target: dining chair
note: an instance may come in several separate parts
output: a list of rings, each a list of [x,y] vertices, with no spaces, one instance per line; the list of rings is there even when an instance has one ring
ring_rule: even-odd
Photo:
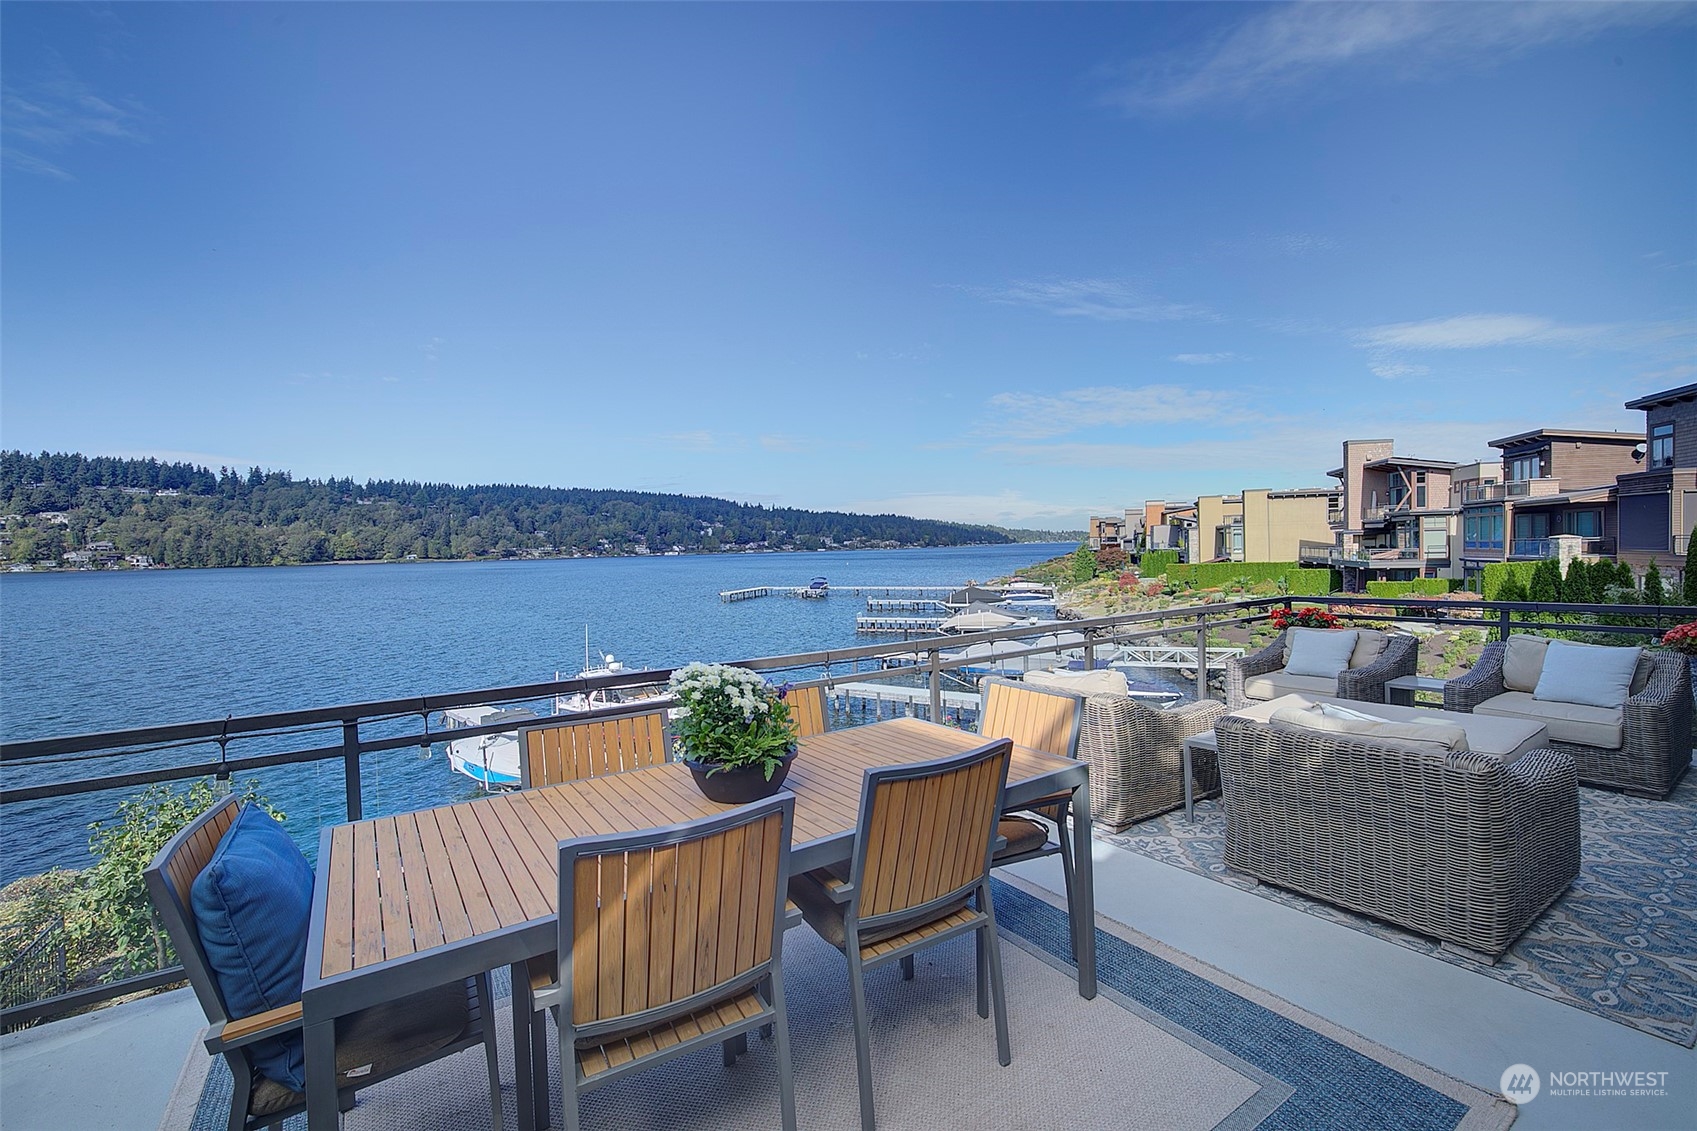
[[[665,706],[591,718],[556,716],[518,729],[521,788],[531,788],[651,767],[667,762],[672,744]]]
[[[1014,744],[1073,759],[1078,756],[1085,698],[1067,691],[1032,686],[991,677],[983,681],[978,731],[985,738],[1009,738]],[[1032,802],[1025,811],[1042,817],[1055,825],[1057,839],[1050,841],[1046,826],[1023,815],[1004,815],[997,830],[1006,843],[993,860],[997,867],[1056,854],[1061,856],[1068,906],[1071,906],[1073,871],[1071,845],[1067,830],[1072,794],[1068,790]]]
[[[143,872],[148,893],[208,1021],[203,1043],[210,1054],[223,1056],[234,1079],[227,1124],[230,1131],[278,1125],[305,1110],[301,992],[312,889],[312,869],[285,831],[262,809],[227,796],[170,839]],[[336,1023],[338,1106],[343,1112],[354,1107],[356,1091],[436,1060],[482,1044],[487,1061],[493,1129],[502,1128],[500,1081],[486,973],[369,1007]]]
[[[807,923],[846,956],[855,1039],[862,1129],[872,1131],[875,1127],[865,970],[894,961],[901,961],[903,977],[911,977],[913,954],[965,932],[975,933],[978,1016],[988,1018],[993,1001],[998,1060],[1004,1067],[1011,1063],[1003,974],[990,887],[991,856],[998,839],[995,832],[1013,744],[1004,738],[951,757],[922,763],[867,769],[863,779],[856,835],[850,865],[805,872],[791,879],[789,893]]]
[[[579,1097],[627,1075],[717,1042],[728,1067],[746,1047],[749,1030],[770,1031],[777,1062],[781,1124],[788,1131],[796,1127],[794,1088],[781,959],[795,794],[783,791],[765,800],[669,828],[578,838],[559,842],[559,967],[555,979],[538,985],[515,981],[515,1014],[537,1016],[531,1009],[551,1011],[560,1034],[564,1125],[570,1131],[580,1128]]]
[[[824,733],[829,729],[829,716],[823,687],[818,684],[790,688],[784,694],[784,700],[790,709],[792,722],[798,738],[805,738]]]

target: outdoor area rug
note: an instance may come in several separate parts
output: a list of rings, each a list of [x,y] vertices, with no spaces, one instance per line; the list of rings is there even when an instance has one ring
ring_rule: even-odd
[[[1242,889],[1688,1047],[1697,1042],[1697,890],[1692,867],[1697,855],[1697,774],[1689,774],[1667,801],[1641,799],[1603,790],[1580,788],[1581,873],[1569,891],[1545,911],[1494,965],[1399,927],[1254,880],[1225,866],[1225,814],[1218,800],[1198,802],[1194,825],[1178,810],[1133,826],[1119,834],[1097,834],[1109,843]]]
[[[1067,919],[1058,897],[1024,883],[996,883],[997,914],[1002,929],[1013,1055],[1010,1068],[997,1065],[992,1023],[976,1017],[971,940],[965,937],[920,954],[916,980],[904,984],[894,964],[869,974],[877,1121],[883,1129],[1088,1125],[1152,1131],[1235,1131],[1364,1127],[1493,1131],[1512,1124],[1516,1109],[1499,1097],[1422,1066],[1104,918],[1097,920],[1101,994],[1090,1002],[1078,997],[1069,953]],[[751,1036],[748,1054],[726,1069],[716,1046],[635,1075],[583,1099],[585,1127],[731,1129],[778,1126],[777,1087],[771,1045]],[[785,936],[785,965],[800,1127],[825,1130],[860,1126],[845,965],[841,956],[804,927]],[[482,1055],[474,1050],[372,1087],[343,1119],[348,1128],[487,1128],[489,1111]],[[229,1071],[196,1045],[189,1050],[162,1128],[214,1131],[226,1123]],[[507,1119],[515,1119],[509,1024],[505,1003],[497,1010]],[[554,1126],[560,1126],[557,1045],[553,1046]]]

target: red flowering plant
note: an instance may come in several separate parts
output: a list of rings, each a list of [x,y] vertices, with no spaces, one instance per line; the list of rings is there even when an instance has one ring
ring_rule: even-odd
[[[1690,622],[1675,626],[1664,633],[1660,641],[1663,646],[1687,655],[1697,655],[1697,622]]]
[[[1291,627],[1326,628],[1335,628],[1340,626],[1339,618],[1324,609],[1312,605],[1293,610],[1278,605],[1269,610],[1269,617],[1275,628],[1282,630]]]

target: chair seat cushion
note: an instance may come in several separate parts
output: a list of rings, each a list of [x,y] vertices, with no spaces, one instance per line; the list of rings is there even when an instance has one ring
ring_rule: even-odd
[[[1006,846],[995,854],[995,860],[1001,860],[1017,856],[1039,849],[1048,841],[1047,827],[1036,821],[1022,817],[1002,817],[998,824],[998,835],[1008,840]]]
[[[229,1015],[241,1019],[300,1000],[313,886],[313,870],[283,827],[258,805],[244,805],[223,836],[212,857],[193,882],[190,894],[196,929]],[[305,1088],[302,1037],[298,1032],[254,1043],[248,1053],[257,1071],[298,1091]]]
[[[1529,692],[1506,692],[1487,700],[1473,709],[1475,714],[1521,719],[1545,724],[1550,740],[1605,749],[1620,749],[1624,744],[1624,712],[1622,708],[1606,708],[1536,699]]]
[[[465,1036],[471,1024],[471,1011],[466,982],[454,982],[364,1010],[336,1022],[338,1086],[359,1085],[360,1081],[378,1079],[421,1061]],[[269,1115],[306,1102],[304,1092],[265,1076],[256,1079],[249,1105],[251,1115]]]
[[[841,951],[846,946],[845,905],[838,903],[830,894],[831,881],[839,881],[845,878],[833,867],[793,875],[789,880],[788,895],[801,909],[804,920],[826,941]],[[930,914],[917,916],[913,920],[889,924],[878,930],[861,932],[860,939],[862,947],[905,933],[931,920],[945,916],[966,905],[967,900],[964,896],[958,903]]]
[[[1022,682],[1035,687],[1072,692],[1081,695],[1109,695],[1126,696],[1129,692],[1129,685],[1124,673],[1113,669],[1097,669],[1075,672],[1067,670],[1045,671],[1031,671],[1026,673]]]
[[[1292,675],[1282,670],[1278,670],[1266,674],[1247,678],[1244,684],[1245,698],[1256,700],[1272,700],[1288,694],[1331,696],[1337,695],[1337,681],[1335,677],[1316,677]]]

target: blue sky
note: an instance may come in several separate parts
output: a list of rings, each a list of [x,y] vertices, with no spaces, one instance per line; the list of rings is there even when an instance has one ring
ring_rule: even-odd
[[[6,4],[1,9],[5,154],[0,241],[0,446],[287,468],[299,475],[633,488],[1052,528],[1155,498],[1325,484],[1346,437],[1396,437],[1399,453],[1462,460],[1488,456],[1487,440],[1538,426],[1642,429],[1624,400],[1697,380],[1697,7],[1650,4],[764,4]]]

